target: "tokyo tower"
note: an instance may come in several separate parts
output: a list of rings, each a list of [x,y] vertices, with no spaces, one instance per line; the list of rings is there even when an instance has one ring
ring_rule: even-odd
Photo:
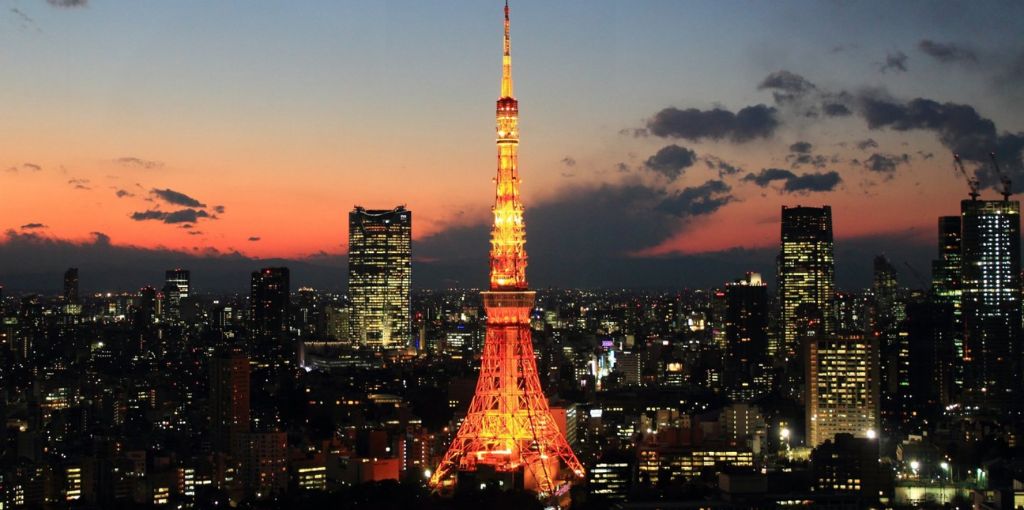
[[[584,470],[554,420],[539,380],[531,337],[530,316],[535,300],[535,292],[528,290],[526,275],[525,229],[517,164],[518,134],[518,102],[513,96],[509,27],[509,8],[506,0],[501,95],[496,104],[498,163],[490,256],[490,290],[481,293],[487,317],[486,334],[477,386],[466,416],[449,449],[430,479],[430,486],[440,494],[452,494],[460,480],[506,483],[537,493],[542,500],[559,500],[566,496],[571,480],[583,478]]]

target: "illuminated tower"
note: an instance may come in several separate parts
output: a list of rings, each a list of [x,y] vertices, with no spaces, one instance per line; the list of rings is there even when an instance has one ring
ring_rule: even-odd
[[[433,474],[429,484],[438,493],[451,494],[460,480],[479,482],[501,482],[504,487],[521,487],[537,493],[542,500],[557,501],[567,494],[571,479],[582,479],[584,471],[553,418],[539,381],[531,338],[530,315],[535,299],[535,292],[527,290],[525,232],[517,166],[518,123],[518,104],[512,89],[508,6],[506,2],[503,66],[500,97],[497,102],[497,127],[498,165],[490,257],[490,290],[482,293],[487,317],[487,328],[478,382],[465,419],[448,451]]]

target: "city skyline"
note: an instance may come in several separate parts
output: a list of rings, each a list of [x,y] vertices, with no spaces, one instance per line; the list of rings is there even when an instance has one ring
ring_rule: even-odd
[[[419,214],[413,250],[420,287],[482,286],[487,203],[476,198],[486,193],[491,157],[486,153],[487,97],[495,89],[486,58],[501,43],[482,29],[489,13],[485,5],[426,6],[397,2],[371,8],[347,6],[261,7],[238,13],[213,8],[197,23],[192,4],[166,8],[165,16],[80,1],[80,7],[57,8],[41,3],[11,5],[3,61],[15,72],[6,87],[16,100],[0,128],[16,134],[0,142],[7,199],[1,205],[6,241],[1,273],[9,289],[44,272],[64,271],[49,260],[81,257],[84,290],[137,287],[143,280],[97,280],[104,260],[126,267],[186,265],[236,267],[234,284],[208,284],[210,289],[244,288],[249,271],[285,258],[320,269],[294,275],[300,283],[344,271],[345,213],[352,203],[375,207],[404,203]],[[870,257],[883,252],[925,274],[934,248],[934,217],[953,214],[967,187],[952,169],[951,151],[961,150],[971,167],[980,147],[957,145],[966,137],[999,152],[1011,174],[1020,174],[1019,65],[1023,57],[1010,23],[1021,6],[995,3],[965,19],[943,15],[953,3],[928,16],[924,3],[894,6],[864,35],[843,27],[878,17],[882,4],[790,4],[742,9],[736,4],[686,7],[658,2],[636,10],[603,3],[552,5],[522,2],[524,92],[538,99],[523,115],[533,137],[522,161],[534,177],[523,182],[538,286],[654,286],[665,271],[681,275],[663,287],[719,285],[750,269],[770,275],[780,205],[833,206],[839,287],[864,286],[870,279]],[[776,42],[793,24],[812,15],[822,24],[790,44]],[[86,37],[83,30],[114,22],[133,27],[107,39]],[[96,68],[87,70],[59,47],[74,40]],[[564,275],[555,257],[585,246]],[[116,42],[153,51],[146,60],[136,51],[110,51]],[[296,79],[259,80],[277,65]],[[434,29],[442,18],[466,32],[448,35]],[[240,19],[224,33],[214,29],[232,14]],[[708,26],[736,26],[727,40]],[[158,37],[188,26],[190,37]],[[420,141],[417,151],[400,150],[405,139]],[[560,236],[567,225],[578,225],[578,236]],[[430,48],[428,60],[406,49]]]

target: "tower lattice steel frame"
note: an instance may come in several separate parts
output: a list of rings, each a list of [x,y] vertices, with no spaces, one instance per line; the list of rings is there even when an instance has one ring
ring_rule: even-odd
[[[535,300],[535,292],[528,290],[526,278],[525,226],[519,192],[519,179],[517,166],[518,128],[518,102],[513,96],[512,87],[508,3],[505,7],[503,67],[500,98],[496,101],[498,164],[490,257],[490,290],[482,293],[487,319],[487,327],[478,383],[467,414],[450,447],[430,479],[430,486],[439,493],[449,494],[454,491],[459,473],[476,472],[484,467],[498,473],[512,474],[522,472],[523,487],[533,491],[543,498],[556,498],[566,493],[572,479],[582,479],[585,471],[555,422],[540,384],[531,336],[530,316]]]

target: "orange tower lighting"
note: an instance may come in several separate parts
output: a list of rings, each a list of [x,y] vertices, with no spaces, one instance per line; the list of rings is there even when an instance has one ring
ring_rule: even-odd
[[[452,494],[461,475],[473,475],[480,479],[508,480],[536,493],[543,499],[557,500],[566,495],[571,481],[584,478],[584,470],[554,420],[539,380],[531,337],[530,316],[535,300],[535,292],[528,290],[526,275],[525,229],[517,164],[518,134],[518,102],[513,96],[509,27],[509,8],[506,0],[504,28],[504,48],[500,97],[496,103],[498,164],[490,256],[490,290],[482,293],[487,318],[486,335],[477,386],[467,414],[450,447],[430,479],[431,488],[440,494]]]

